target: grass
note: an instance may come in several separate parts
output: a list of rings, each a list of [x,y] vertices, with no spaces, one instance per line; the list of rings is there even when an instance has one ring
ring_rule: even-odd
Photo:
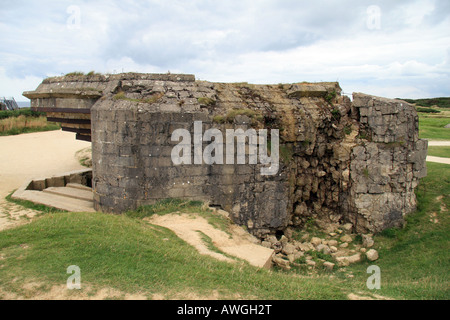
[[[92,147],[88,147],[90,148],[87,148],[77,151],[75,155],[81,165],[85,167],[90,168],[92,167]]]
[[[450,158],[450,147],[438,147],[430,146],[432,147],[428,147],[428,155],[437,157]]]
[[[191,291],[203,297],[216,290],[222,299],[239,297],[245,299],[281,300],[316,299],[345,299],[350,292],[366,296],[374,294],[397,299],[450,299],[449,285],[450,249],[449,217],[447,211],[450,206],[450,171],[446,165],[428,163],[429,175],[421,183],[417,192],[419,204],[417,212],[407,217],[407,226],[403,229],[390,229],[375,237],[376,248],[380,253],[380,259],[375,263],[364,261],[346,268],[344,273],[341,268],[330,272],[319,272],[311,277],[305,269],[286,271],[276,269],[272,271],[259,270],[245,263],[230,264],[199,255],[195,250],[166,229],[148,224],[143,218],[156,214],[195,212],[223,221],[223,217],[215,215],[200,202],[169,199],[120,216],[97,213],[47,213],[27,225],[0,232],[0,253],[2,257],[0,271],[0,289],[24,294],[23,284],[36,281],[44,285],[38,290],[47,291],[54,285],[64,285],[68,277],[66,270],[68,266],[75,265],[81,267],[82,283],[98,289],[109,287],[128,293],[162,294],[167,298],[182,297]],[[373,263],[381,268],[382,282],[381,290],[371,291],[366,287],[367,269]],[[306,224],[306,231],[314,235],[314,220]],[[311,253],[324,260],[330,260],[329,256]],[[431,221],[431,212],[439,222]],[[206,244],[212,248],[212,243],[206,238]],[[347,278],[347,273],[352,273],[355,277]]]
[[[449,165],[428,163],[429,174],[422,181],[417,191],[418,206],[417,212],[408,216],[406,228],[400,229],[390,229],[375,237],[375,242],[381,258],[375,263],[366,262],[348,268],[355,274],[354,280],[347,283],[356,291],[368,291],[364,284],[364,280],[368,277],[366,270],[369,265],[375,264],[381,268],[382,288],[375,293],[385,296],[401,299],[441,299],[446,300],[450,298],[450,256],[449,252],[450,244],[450,218],[447,210],[450,206],[450,174]],[[432,221],[431,217],[434,212],[439,222]]]
[[[420,115],[419,120],[420,135],[419,135],[421,139],[435,140],[439,141],[440,140],[450,140],[450,129],[444,127],[450,123],[450,117],[441,117],[437,118],[432,116]]]
[[[61,210],[43,205],[24,200],[15,199],[11,198],[15,191],[14,191],[6,197],[6,200],[12,203],[14,203],[23,207],[44,213],[57,213],[66,212]]]
[[[90,71],[90,72],[85,74],[84,72],[78,71],[74,71],[76,72],[67,73],[65,76],[79,77],[84,76],[101,76],[102,74],[94,71]]]
[[[44,290],[54,285],[65,285],[68,277],[66,270],[68,266],[77,265],[81,268],[82,284],[89,284],[98,288],[111,287],[128,293],[143,292],[150,296],[156,293],[163,293],[166,297],[175,296],[179,293],[193,292],[202,295],[207,295],[214,291],[218,291],[222,297],[237,297],[263,299],[345,299],[345,292],[339,288],[338,282],[329,282],[328,278],[318,279],[296,278],[286,274],[257,269],[246,264],[233,264],[217,261],[209,257],[199,255],[195,249],[188,245],[166,229],[149,225],[143,221],[125,216],[106,215],[99,213],[58,213],[46,215],[28,225],[0,232],[0,252],[4,258],[0,270],[0,287],[21,293],[23,284],[31,280],[46,284]]]
[[[11,117],[0,120],[0,136],[18,135],[19,134],[37,132],[57,130],[61,129],[60,125],[52,123],[47,122],[47,118],[43,116],[39,117],[33,117],[21,115],[17,117]]]
[[[198,100],[199,104],[207,106],[212,106],[216,104],[216,101],[213,99],[205,97],[200,97],[202,98],[198,98]]]
[[[10,118],[15,118],[21,116],[31,117],[35,117],[37,118],[46,114],[44,113],[33,111],[32,112],[31,108],[20,108],[22,109],[12,110],[4,110],[0,111],[0,120]]]

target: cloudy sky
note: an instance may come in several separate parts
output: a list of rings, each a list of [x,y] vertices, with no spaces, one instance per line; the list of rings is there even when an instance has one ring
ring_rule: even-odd
[[[129,72],[184,73],[196,74],[197,79],[217,82],[288,83],[307,81],[339,81],[345,93],[361,92],[388,97],[419,98],[442,96],[450,96],[450,0],[444,0],[340,0],[319,0],[315,1],[293,0],[112,0],[39,0],[0,0],[0,96],[13,96],[19,101],[26,101],[21,92],[35,89],[44,78],[76,71],[111,73]]]

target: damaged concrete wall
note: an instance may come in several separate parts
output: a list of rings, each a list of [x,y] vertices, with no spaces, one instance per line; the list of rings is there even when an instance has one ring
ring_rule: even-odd
[[[359,111],[360,119],[360,133],[367,140],[353,148],[350,170],[353,186],[351,194],[352,202],[355,206],[349,219],[358,229],[378,232],[390,227],[403,225],[405,215],[415,210],[416,206],[416,199],[414,191],[418,184],[420,178],[427,176],[426,161],[428,142],[418,138],[418,117],[414,108],[405,102],[380,98],[358,93],[354,95],[353,105]]]
[[[385,99],[356,93],[353,102],[342,94],[338,83],[305,83],[272,85],[230,84],[195,81],[194,76],[186,75],[122,74],[109,76],[53,78],[28,95],[37,97],[33,105],[38,108],[46,105],[44,92],[68,86],[84,92],[89,88],[98,90],[101,94],[90,109],[93,150],[93,184],[96,210],[118,213],[167,198],[180,198],[206,201],[230,212],[233,220],[259,236],[284,230],[288,227],[301,227],[311,218],[321,224],[352,222],[358,232],[378,232],[388,227],[402,224],[404,216],[415,209],[414,189],[420,178],[426,175],[425,160],[428,143],[418,139],[418,118],[414,108],[403,101]],[[193,134],[195,121],[201,121],[203,132],[212,127],[224,132],[228,129],[278,129],[280,133],[280,168],[275,176],[261,176],[262,164],[186,165],[174,166],[171,157],[172,150],[178,143],[171,140],[173,131],[184,128]],[[203,148],[211,142],[204,141]]]

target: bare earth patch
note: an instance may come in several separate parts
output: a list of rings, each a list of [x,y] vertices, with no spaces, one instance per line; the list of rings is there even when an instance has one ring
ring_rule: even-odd
[[[89,286],[83,286],[81,290],[68,290],[66,285],[52,286],[49,291],[43,289],[43,284],[35,282],[28,282],[22,286],[22,293],[19,294],[6,291],[0,288],[0,298],[4,300],[105,300],[109,299],[128,300],[148,300],[147,294],[137,293],[131,294],[122,292],[118,290],[110,288],[103,288],[99,290],[95,290]]]
[[[208,223],[206,219],[192,214],[170,214],[161,216],[156,215],[146,219],[150,223],[170,229],[179,237],[197,249],[200,254],[208,255],[221,261],[236,262],[228,256],[236,257],[247,261],[254,266],[269,268],[271,263],[273,250],[265,248],[257,244],[258,240],[248,233],[240,226],[232,225],[229,230],[229,234],[223,231],[217,229]],[[205,243],[202,238],[202,233],[211,238],[213,245],[226,255],[212,250]]]
[[[34,178],[50,177],[56,175],[66,172],[83,169],[83,168],[75,157],[75,153],[80,150],[88,147],[92,144],[85,142],[75,140],[75,134],[61,131],[46,132],[26,134],[15,136],[0,137],[0,223],[0,231],[27,223],[38,213],[32,210],[26,209],[6,201],[5,197],[28,181]]]

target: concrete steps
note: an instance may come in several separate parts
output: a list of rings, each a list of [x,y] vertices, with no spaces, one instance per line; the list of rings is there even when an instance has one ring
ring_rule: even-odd
[[[48,188],[42,191],[26,191],[21,195],[21,199],[44,205],[58,209],[74,212],[95,212],[93,205],[93,196],[92,189],[88,187],[76,184],[68,184],[64,187],[54,187]]]
[[[93,196],[92,189],[86,187],[81,185],[71,184],[69,184],[65,186],[67,187],[54,187],[48,188],[42,191],[45,193],[57,195],[69,198],[92,202],[93,200]]]

